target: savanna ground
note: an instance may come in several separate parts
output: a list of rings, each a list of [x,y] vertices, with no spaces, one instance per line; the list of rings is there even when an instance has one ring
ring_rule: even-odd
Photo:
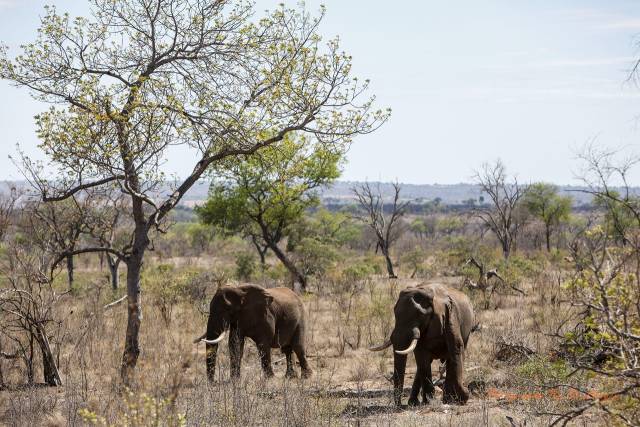
[[[209,384],[205,375],[205,345],[193,345],[193,339],[204,332],[209,299],[220,283],[233,284],[234,255],[245,248],[246,243],[234,238],[214,241],[204,253],[186,256],[160,251],[144,265],[144,315],[141,335],[142,351],[135,388],[123,389],[119,374],[126,317],[125,303],[105,309],[105,305],[121,297],[122,291],[111,291],[107,269],[101,270],[96,257],[78,257],[75,286],[58,304],[56,316],[61,322],[53,338],[63,384],[62,388],[24,387],[24,368],[18,360],[1,362],[7,388],[0,392],[0,423],[4,425],[181,425],[446,425],[549,425],[555,418],[547,413],[560,413],[583,403],[584,396],[549,384],[574,384],[605,392],[606,384],[592,384],[586,375],[568,375],[571,370],[558,356],[557,343],[547,335],[558,327],[567,308],[561,298],[562,261],[536,252],[532,258],[516,257],[509,272],[525,295],[502,286],[487,305],[481,292],[468,289],[463,278],[473,275],[450,253],[438,252],[422,262],[417,278],[409,279],[412,269],[401,263],[398,279],[386,279],[377,266],[372,274],[327,271],[303,298],[307,311],[307,352],[315,375],[309,380],[284,380],[284,356],[276,349],[273,353],[275,378],[263,380],[255,345],[249,341],[245,347],[241,381],[230,383],[226,343],[220,347],[215,383]],[[392,349],[373,354],[366,347],[383,342],[393,327],[393,306],[399,289],[424,281],[441,282],[466,291],[473,300],[481,330],[472,334],[467,351],[465,380],[473,394],[466,407],[441,404],[441,390],[436,387],[436,398],[425,406],[396,408],[391,397]],[[254,272],[252,281],[269,287],[286,282],[277,265],[270,266],[270,274]],[[405,385],[405,404],[416,367],[410,356]],[[577,420],[577,425],[592,425],[605,420],[588,414]],[[382,260],[367,254],[352,263],[382,265]],[[434,382],[438,380],[440,361],[433,361]],[[66,284],[62,273],[55,284],[63,291]]]

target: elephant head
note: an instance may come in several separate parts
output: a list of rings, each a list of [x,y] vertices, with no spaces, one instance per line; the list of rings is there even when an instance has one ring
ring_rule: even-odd
[[[255,286],[238,288],[229,286],[224,286],[219,288],[210,303],[208,320],[206,333],[196,339],[194,343],[202,342],[206,343],[206,362],[208,379],[214,380],[218,344],[224,339],[226,331],[231,327],[232,334],[237,333],[238,323],[242,321],[251,321],[253,317],[259,317],[266,312],[266,309],[274,299],[262,288]]]
[[[428,384],[423,384],[422,387],[429,387],[429,393],[433,393],[430,375],[430,365],[432,358],[446,358],[449,366],[449,358],[461,358],[464,349],[460,330],[456,316],[453,309],[453,302],[443,287],[429,286],[416,286],[402,290],[394,307],[395,325],[389,340],[380,346],[369,348],[373,351],[380,351],[390,346],[394,348],[394,397],[396,404],[400,405],[404,382],[404,376],[408,354],[415,351],[416,359],[419,364],[428,362],[429,366],[424,368],[429,373]],[[449,376],[449,368],[447,372],[448,383],[454,380]],[[462,365],[461,359],[450,365]],[[460,396],[460,400],[466,401],[466,396]],[[452,393],[458,390],[455,386]],[[427,361],[418,360],[423,358]]]

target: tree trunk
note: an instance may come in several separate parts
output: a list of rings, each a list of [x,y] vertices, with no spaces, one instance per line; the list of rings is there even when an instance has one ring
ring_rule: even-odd
[[[119,287],[119,267],[120,259],[117,257],[113,257],[108,254],[106,256],[109,269],[112,288],[115,292]]]
[[[45,331],[40,328],[37,328],[36,333],[37,333],[36,340],[40,348],[42,356],[43,368],[44,382],[50,386],[62,386],[62,383],[56,363]]]
[[[127,294],[128,310],[127,325],[124,350],[121,369],[121,377],[125,385],[130,385],[132,381],[132,375],[137,363],[140,352],[139,339],[140,326],[142,317],[141,304],[140,279],[144,253],[148,244],[148,239],[146,235],[146,230],[143,231],[137,230],[134,248],[130,257],[127,261]]]
[[[66,257],[67,263],[68,284],[68,287],[70,290],[73,289],[74,277],[74,262],[73,257],[74,256],[70,255]]]
[[[551,227],[547,225],[545,229],[546,246],[547,252],[550,252],[551,250],[550,237],[551,239]]]
[[[258,253],[260,258],[261,265],[264,269],[266,262],[266,254],[268,250],[268,246],[262,247],[254,235],[251,239]]]
[[[385,245],[383,244],[379,244],[379,245],[384,256],[386,261],[386,265],[388,273],[389,278],[397,278],[397,276],[394,271],[392,262],[390,256],[389,252],[389,248]]]
[[[502,248],[503,252],[503,258],[506,260],[508,260],[510,255],[511,249],[511,242],[507,239],[509,238],[505,238],[501,243]]]
[[[295,265],[278,246],[276,243],[266,242],[269,244],[269,248],[273,251],[276,256],[289,271],[297,282],[298,282],[303,290],[307,290],[307,280],[305,276],[301,273]]]

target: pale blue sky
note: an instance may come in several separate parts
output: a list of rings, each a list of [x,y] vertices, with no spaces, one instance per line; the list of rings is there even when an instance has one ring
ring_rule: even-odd
[[[339,34],[343,48],[354,57],[354,73],[371,81],[380,105],[394,109],[390,121],[376,133],[357,138],[351,150],[343,180],[395,180],[413,183],[454,183],[468,180],[480,163],[500,157],[522,180],[542,180],[565,184],[575,183],[574,173],[578,168],[574,151],[594,137],[601,145],[637,148],[640,135],[640,89],[626,80],[635,58],[639,53],[640,1],[499,0],[429,1],[314,0],[306,2],[309,9],[316,10],[321,2],[327,6],[327,15],[320,32],[328,38]],[[20,176],[7,157],[19,142],[26,153],[37,154],[32,116],[45,107],[31,100],[27,93],[0,81],[0,179],[16,179]],[[22,42],[32,41],[45,2],[73,14],[87,14],[85,0],[0,0],[0,39],[15,49]],[[182,175],[192,166],[193,156],[174,153],[165,169]],[[274,7],[279,1],[258,0],[257,10]]]

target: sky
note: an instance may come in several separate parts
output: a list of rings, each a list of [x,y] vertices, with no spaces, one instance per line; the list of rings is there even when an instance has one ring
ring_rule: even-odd
[[[357,137],[349,153],[342,180],[390,180],[418,184],[468,182],[482,163],[500,158],[521,181],[541,181],[575,185],[580,165],[575,156],[587,142],[640,153],[640,87],[629,79],[630,71],[640,54],[640,1],[540,0],[535,2],[507,0],[407,1],[390,3],[382,0],[312,0],[303,6],[313,12],[323,3],[328,10],[319,32],[328,39],[339,35],[342,48],[354,57],[354,75],[369,79],[379,107],[392,107],[392,116],[382,128],[372,134]],[[33,116],[48,107],[31,99],[27,91],[0,81],[0,179],[19,179],[21,175],[8,157],[16,154],[16,144],[29,155],[40,157],[34,131]],[[0,0],[0,39],[17,54],[19,45],[33,40],[45,3],[76,15],[88,15],[86,0]],[[193,165],[193,155],[175,152],[164,166],[167,173],[184,176]],[[275,7],[282,1],[257,0],[257,11]],[[640,185],[640,173],[635,175],[633,185]],[[284,1],[291,6],[298,2]]]

